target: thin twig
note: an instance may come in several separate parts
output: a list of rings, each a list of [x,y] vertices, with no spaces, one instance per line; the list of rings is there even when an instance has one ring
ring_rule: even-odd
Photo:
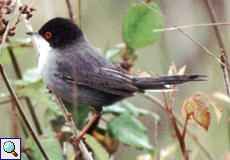
[[[24,14],[21,16],[25,17],[23,19],[26,27],[28,31],[33,31],[32,25],[31,24],[29,20],[27,20],[25,15]],[[36,52],[37,56],[39,56],[38,46],[36,42],[35,44],[35,39],[33,36],[31,37],[32,41],[33,47]],[[22,1],[18,0],[17,1],[18,6],[22,6],[21,2]]]
[[[4,71],[2,64],[0,62],[0,72],[4,82],[11,96],[13,101],[17,108],[19,113],[21,116],[26,126],[33,138],[39,149],[46,160],[49,160],[49,158],[45,150],[37,136],[32,127],[26,116],[24,111],[13,89],[12,88],[11,84],[10,84],[8,79]]]
[[[188,154],[188,150],[187,152],[186,147],[184,139],[178,127],[177,122],[172,109],[174,107],[170,107],[170,112],[168,112],[171,119],[172,124],[176,133],[177,138],[179,141],[182,153],[185,159],[185,160],[189,160]]]
[[[73,135],[73,139],[77,140],[75,139],[78,138],[78,132],[74,122],[70,114],[67,110],[61,99],[61,98],[54,94],[56,100],[60,107],[60,109],[61,109],[64,116],[67,122],[69,127],[71,128]],[[85,146],[83,142],[81,141],[83,140],[80,140],[78,145],[83,155],[86,160],[93,160],[92,156],[91,154]]]
[[[9,103],[12,103],[12,99],[8,99],[8,100],[1,101],[0,104],[1,105]],[[18,97],[18,99],[22,99],[26,97],[22,96],[20,97]]]
[[[22,79],[21,69],[20,68],[18,64],[18,62],[16,58],[14,53],[13,48],[11,45],[11,42],[7,37],[6,41],[10,44],[7,48],[10,55],[14,70],[16,74],[17,79]],[[35,125],[37,131],[39,135],[43,134],[41,127],[36,114],[35,115],[34,107],[33,107],[30,99],[26,97],[25,100],[26,103],[30,112],[32,119]]]
[[[202,24],[198,24],[185,26],[181,26],[168,28],[158,29],[153,30],[153,32],[158,32],[171,31],[181,29],[193,28],[200,27],[215,26],[219,26],[220,25],[221,26],[226,25],[230,25],[229,21],[228,23],[214,23]]]
[[[188,122],[190,118],[190,115],[186,114],[186,117],[184,126],[182,134],[182,136],[184,139],[186,134]]]
[[[14,13],[16,5],[16,2],[18,1],[15,0],[14,4],[12,5],[13,7],[12,11],[10,15],[9,21],[4,34],[2,40],[2,42],[0,46],[0,57],[1,59],[3,47],[5,42],[8,35],[11,24],[11,22],[13,18]]]
[[[229,82],[228,74],[225,66],[222,65],[221,67],[223,72],[225,82],[226,90],[228,97],[230,97]],[[225,55],[226,55],[222,49],[221,51],[221,61],[224,63],[226,63],[226,59]],[[230,112],[230,108],[229,106],[229,110]]]
[[[11,106],[12,108],[11,112],[12,111],[13,126],[14,136],[14,138],[18,138],[19,137],[18,130],[18,122],[17,124],[18,120],[18,115],[16,111],[16,108],[14,103],[13,102]]]
[[[159,122],[156,118],[155,120],[155,124],[154,131],[155,129],[154,134],[154,145],[157,159],[161,158],[160,157],[159,151],[158,138],[157,139],[158,131],[158,126]]]
[[[221,49],[223,49],[224,54],[226,58],[226,62],[229,67],[228,56],[225,44],[224,43],[223,39],[219,26],[215,25],[213,26],[215,31],[218,42]],[[206,0],[206,4],[207,4],[211,19],[213,23],[218,23],[218,19],[214,8],[212,2],[210,0]]]
[[[229,71],[230,69],[226,64],[225,64],[221,62],[221,60],[212,53],[200,43],[197,41],[192,37],[188,34],[179,28],[172,22],[163,15],[144,2],[145,1],[140,0],[138,0],[151,10],[160,16],[166,21],[172,25],[173,26],[177,28],[178,28],[178,30],[191,40],[200,47],[207,53],[212,57],[217,60],[220,64],[224,65]]]
[[[82,27],[82,17],[81,4],[81,0],[78,0],[78,25],[81,29]]]
[[[177,138],[180,144],[180,146],[183,156],[186,159],[184,160],[189,160],[188,153],[186,149],[186,147],[185,143],[184,138],[181,133],[178,127],[177,122],[174,116],[173,109],[173,105],[175,93],[175,91],[173,91],[172,96],[171,94],[170,99],[171,97],[169,105],[168,104],[165,92],[163,92],[164,99],[165,103],[165,107],[164,107],[169,115],[170,118],[173,126],[176,133]],[[175,87],[175,86],[176,85],[172,86]]]
[[[67,7],[68,9],[69,17],[74,23],[75,18],[74,20],[74,17],[71,4],[69,0],[66,0]]]
[[[187,127],[186,132],[198,145],[200,147],[210,160],[217,160],[217,159],[212,153],[199,138],[195,135],[191,129]],[[150,100],[165,110],[166,110],[166,109],[163,102],[162,102],[155,97],[147,93],[143,94],[140,95],[142,95],[146,98]],[[181,118],[174,113],[174,116],[179,125],[183,127],[185,125],[183,120],[181,120]]]
[[[228,66],[230,66],[228,59],[228,56],[225,44],[223,40],[223,38],[219,27],[217,26],[213,26],[215,31],[216,36],[220,47],[221,49],[221,62],[227,65]],[[210,0],[206,0],[206,2],[211,19],[213,23],[217,23],[218,21],[218,19],[215,10],[211,1]],[[226,69],[226,67],[225,65],[221,65],[221,68],[223,73],[225,85],[227,94],[230,99],[229,77],[229,73]],[[228,104],[228,114],[230,114],[230,107]],[[228,122],[228,128],[230,134],[230,126]]]

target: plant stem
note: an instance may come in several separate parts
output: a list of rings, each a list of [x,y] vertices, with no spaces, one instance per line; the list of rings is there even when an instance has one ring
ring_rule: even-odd
[[[172,22],[163,15],[144,2],[145,1],[140,0],[139,1],[155,13],[161,17],[166,21],[176,28],[182,33],[196,44],[201,48],[212,57],[217,60],[220,64],[224,65],[228,70],[230,70],[229,66],[225,65],[227,64],[222,63],[220,59],[217,57],[210,51],[206,48],[200,43],[197,41],[192,37],[181,29],[179,28]]]
[[[166,111],[167,111],[171,120],[173,126],[176,133],[176,135],[180,144],[181,150],[183,155],[186,160],[189,160],[188,153],[186,149],[186,147],[185,143],[184,138],[181,133],[178,127],[177,122],[174,116],[173,109],[173,105],[175,93],[175,92],[174,90],[170,97],[170,103],[168,106],[167,99],[165,93],[166,92],[163,92],[165,104]],[[173,85],[173,88],[175,88],[175,85]]]
[[[33,138],[38,147],[41,152],[43,156],[46,160],[49,160],[49,158],[44,148],[38,138],[26,116],[22,107],[20,104],[20,103],[15,93],[10,84],[6,74],[5,73],[2,65],[0,62],[0,72],[4,82],[12,98],[12,99],[16,106],[18,110],[18,111],[22,118],[25,124]]]
[[[81,29],[82,27],[82,17],[81,4],[81,0],[78,0],[78,24]]]
[[[217,159],[212,153],[199,138],[195,135],[191,129],[187,127],[186,132],[197,144],[206,155],[208,159],[213,160],[217,160]],[[154,103],[158,105],[160,107],[167,111],[164,105],[165,104],[153,96],[147,93],[143,94],[140,95],[142,95],[146,98],[150,100]],[[179,116],[174,113],[174,117],[178,123],[179,125],[183,127],[185,125],[183,121]]]
[[[34,123],[37,131],[39,135],[43,134],[41,127],[36,114],[35,115],[34,107],[33,107],[30,99],[26,97],[25,96],[25,101],[27,105],[29,110]],[[22,79],[22,76],[20,68],[18,64],[18,62],[14,54],[13,47],[10,45],[7,47],[7,48],[10,55],[14,70],[16,74],[17,79]],[[10,40],[7,38],[6,40],[9,44],[11,44]]]
[[[170,108],[169,116],[170,116],[172,124],[173,124],[174,129],[176,133],[176,135],[179,141],[183,156],[184,156],[185,160],[189,160],[188,154],[188,150],[187,152],[186,147],[184,139],[180,132],[179,128],[178,127],[177,122],[174,116],[172,108]]]
[[[16,108],[14,103],[12,103],[12,115],[13,123],[14,137],[17,138],[19,137],[18,130],[18,124],[17,126],[18,119],[18,115],[16,111]]]
[[[221,32],[219,28],[219,26],[213,26],[215,31],[216,36],[220,47],[221,49],[221,59],[222,63],[227,64],[225,65],[229,66],[228,57],[227,51],[222,37]],[[218,21],[218,19],[215,11],[211,1],[209,0],[205,0],[206,4],[207,4],[208,10],[210,14],[211,19],[213,23],[217,23]],[[221,64],[222,72],[223,72],[224,80],[226,88],[226,91],[229,98],[230,98],[229,79],[228,80],[229,76],[228,73],[229,73],[226,68],[226,66]],[[229,118],[230,110],[230,105],[228,105],[228,116]],[[228,123],[228,130],[230,136],[230,123]],[[230,142],[229,143],[230,145]]]
[[[223,51],[227,61],[226,61],[228,66],[230,66],[228,60],[227,51],[223,40],[219,26],[215,25],[213,26],[215,31],[218,42],[221,49],[223,49]],[[218,23],[218,19],[214,8],[212,2],[209,0],[205,0],[205,1],[207,5],[208,9],[212,22],[213,23]]]
[[[68,9],[69,17],[74,23],[74,17],[71,4],[69,0],[66,0],[67,7]]]
[[[75,140],[77,140],[78,136],[78,132],[74,122],[72,118],[70,113],[67,110],[62,100],[61,99],[61,98],[54,94],[56,100],[59,105],[62,112],[67,122],[69,127],[70,127],[72,131],[74,141]],[[82,141],[83,140],[79,140],[79,144],[78,145],[83,155],[86,160],[93,160],[92,156],[88,150],[85,145]]]

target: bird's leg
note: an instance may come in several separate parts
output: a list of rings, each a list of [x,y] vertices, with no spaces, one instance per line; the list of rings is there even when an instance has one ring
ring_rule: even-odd
[[[78,138],[78,140],[82,139],[85,134],[96,120],[97,120],[98,117],[101,113],[101,111],[96,111],[93,117],[83,130]]]

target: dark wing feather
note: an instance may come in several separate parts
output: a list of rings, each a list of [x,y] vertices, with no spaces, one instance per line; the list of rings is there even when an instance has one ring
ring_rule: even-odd
[[[55,76],[64,80],[70,83],[74,83],[78,85],[84,86],[96,89],[100,91],[120,96],[132,96],[134,92],[139,89],[133,85],[131,77],[129,77],[129,73],[124,70],[106,59],[95,49],[85,43],[83,43],[87,46],[76,46],[75,54],[67,54],[73,52],[73,51],[67,49],[63,54],[62,60],[57,60],[58,72],[55,73]],[[68,59],[69,61],[63,61],[63,59]]]

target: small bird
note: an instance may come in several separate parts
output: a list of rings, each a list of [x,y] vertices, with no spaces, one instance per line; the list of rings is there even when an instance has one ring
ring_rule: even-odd
[[[38,39],[39,57],[38,67],[40,71],[43,80],[47,85],[50,90],[65,101],[72,103],[90,106],[94,108],[96,112],[93,118],[82,132],[80,138],[84,135],[92,124],[100,114],[102,110],[102,107],[107,106],[124,99],[133,96],[135,92],[143,92],[146,90],[150,90],[169,89],[164,85],[179,84],[191,81],[202,81],[201,77],[206,77],[201,75],[185,75],[171,76],[149,77],[139,77],[130,75],[127,71],[103,57],[101,53],[90,44],[79,27],[69,19],[57,17],[57,18],[52,19],[42,26],[38,32],[26,32],[30,35],[37,35]]]

